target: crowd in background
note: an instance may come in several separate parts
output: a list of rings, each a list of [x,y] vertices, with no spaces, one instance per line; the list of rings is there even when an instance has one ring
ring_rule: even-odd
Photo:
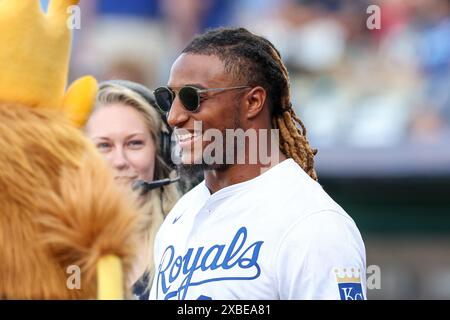
[[[76,33],[72,77],[85,73],[94,73],[100,80],[119,77],[141,82],[152,88],[167,82],[170,66],[177,54],[194,35],[208,28],[222,26],[243,26],[268,38],[279,48],[290,73],[294,106],[308,127],[312,144],[317,147],[393,147],[407,143],[440,143],[449,137],[450,105],[450,0],[400,0],[378,1],[322,0],[317,1],[295,0],[137,0],[130,1],[108,0],[82,2],[82,32]],[[380,29],[370,30],[366,22],[372,14],[366,8],[374,4],[380,7]]]
[[[337,172],[347,175],[357,175],[371,171],[376,178],[385,173],[390,177],[402,172],[408,175],[417,170],[421,174],[433,171],[440,177],[443,171],[450,173],[450,149],[448,143],[450,136],[450,0],[127,0],[90,0],[81,2],[81,29],[75,32],[73,56],[70,77],[74,79],[85,74],[92,74],[101,80],[122,78],[139,82],[151,88],[166,84],[172,63],[184,46],[197,34],[208,28],[223,26],[243,26],[270,39],[280,51],[291,77],[292,103],[308,129],[308,135],[312,145],[320,150],[317,159],[319,178]],[[369,264],[381,265],[383,291],[369,291],[370,298],[450,298],[450,272],[448,266],[448,241],[425,240],[412,234],[410,238],[395,237],[396,230],[390,237],[382,236],[365,237]],[[406,225],[412,219],[410,210],[414,208],[417,219],[447,215],[444,198],[435,206],[423,200],[422,205],[406,205],[409,199],[397,200],[383,208],[370,202],[365,209],[384,214],[385,220],[376,220],[379,225],[392,226],[390,212]],[[366,11],[373,4],[380,9],[380,29],[370,29],[368,19],[375,13]],[[344,208],[359,200],[354,194],[348,194]],[[349,212],[353,217],[363,217],[367,212]]]

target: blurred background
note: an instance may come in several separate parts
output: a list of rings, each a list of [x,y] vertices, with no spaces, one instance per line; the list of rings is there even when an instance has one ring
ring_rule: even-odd
[[[137,81],[154,88],[167,82],[170,66],[181,50],[194,36],[208,28],[222,26],[243,26],[266,37],[278,47],[290,73],[293,104],[306,126],[311,144],[320,151],[315,159],[320,182],[324,188],[355,220],[361,231],[367,249],[367,265],[378,265],[381,271],[381,289],[368,289],[368,299],[450,299],[450,0],[313,0],[88,0],[81,3],[81,30],[75,32],[71,79],[89,73],[101,80],[120,78]],[[370,5],[378,6],[380,15],[379,28],[371,28],[376,12],[367,11]]]

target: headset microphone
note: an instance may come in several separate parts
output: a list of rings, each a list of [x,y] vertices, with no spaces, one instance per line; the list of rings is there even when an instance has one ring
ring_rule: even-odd
[[[141,189],[143,194],[144,194],[154,189],[176,182],[180,180],[180,176],[178,176],[172,179],[169,178],[152,181],[148,182],[143,180],[139,180],[133,183],[132,189],[134,190]]]

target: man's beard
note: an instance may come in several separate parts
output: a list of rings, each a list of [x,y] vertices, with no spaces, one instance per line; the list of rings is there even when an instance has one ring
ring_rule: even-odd
[[[190,186],[192,183],[194,186],[200,182],[204,179],[204,171],[202,167],[202,165],[194,165],[196,164],[191,165],[187,165],[179,164],[181,165],[177,165],[177,171],[179,176],[183,177],[183,181],[186,181],[187,186]]]
[[[226,163],[220,164],[213,164],[204,163],[200,164],[182,164],[178,166],[178,169],[182,172],[188,174],[192,174],[197,175],[197,172],[207,171],[209,170],[224,171],[231,165]]]
[[[180,172],[189,176],[197,176],[205,171],[212,170],[220,171],[224,171],[231,165],[226,163],[226,152],[223,152],[222,162],[218,163],[214,163],[211,159],[215,156],[213,154],[211,158],[205,158],[205,154],[202,154],[201,163],[192,163],[194,164],[188,163],[186,164],[182,163],[178,165],[178,169]],[[225,148],[225,146],[222,147]]]
[[[205,171],[212,170],[225,171],[228,166],[224,160],[221,164],[215,163],[211,163],[211,161],[207,161],[204,157],[202,151],[201,163],[181,163],[177,165],[177,170],[180,176],[185,177],[187,180],[200,182],[199,181],[203,180]]]
[[[204,152],[205,148],[203,148],[201,160],[201,163],[193,164],[183,164],[183,163],[178,166],[180,173],[185,174],[190,177],[190,176],[197,177],[205,171],[211,170],[220,171],[226,171],[232,164],[226,162],[227,147],[226,142],[226,129],[235,129],[241,128],[239,106],[237,103],[234,107],[235,112],[233,114],[233,127],[231,128],[222,129],[223,144],[222,147],[222,161],[219,163],[215,163],[210,159],[214,158],[215,154],[207,155]],[[234,153],[236,156],[237,152],[237,147],[235,143],[233,143]],[[209,158],[205,158],[205,156],[212,156]]]

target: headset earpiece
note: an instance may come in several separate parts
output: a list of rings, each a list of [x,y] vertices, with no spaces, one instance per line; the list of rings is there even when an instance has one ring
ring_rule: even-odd
[[[166,164],[172,168],[175,166],[172,160],[172,146],[171,133],[163,131],[161,131],[160,134],[160,153]]]

